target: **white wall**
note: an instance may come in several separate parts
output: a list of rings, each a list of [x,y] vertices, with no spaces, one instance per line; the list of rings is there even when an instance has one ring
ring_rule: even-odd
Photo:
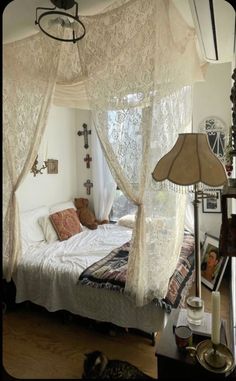
[[[76,118],[77,111],[73,109],[52,106],[49,115],[47,126],[43,140],[39,150],[39,164],[42,164],[42,161],[45,157],[46,149],[48,152],[46,159],[54,159],[58,160],[58,174],[47,174],[47,169],[43,171],[43,174],[39,174],[34,177],[32,173],[29,173],[17,193],[20,210],[28,210],[43,205],[51,205],[55,203],[68,200],[78,196],[78,165],[76,152],[77,146],[76,127],[77,129]]]
[[[226,63],[222,64],[210,64],[206,74],[206,79],[204,82],[200,82],[196,83],[194,87],[193,104],[193,125],[196,132],[200,123],[203,119],[209,116],[215,116],[221,118],[230,128],[231,122],[231,103],[230,98],[231,86],[231,82],[232,68],[231,63]]]
[[[89,205],[92,209],[93,205],[92,195],[93,193],[93,187],[90,191],[90,195],[86,194],[86,189],[84,183],[88,180],[92,181],[92,175],[93,157],[90,163],[90,168],[86,168],[86,163],[84,159],[88,153],[91,158],[91,135],[88,135],[88,144],[89,146],[86,150],[84,147],[84,135],[78,136],[77,133],[79,131],[83,131],[83,123],[87,124],[87,129],[92,131],[91,120],[91,111],[87,110],[76,110],[76,137],[77,158],[78,180],[78,188],[77,197],[81,197],[89,199]]]
[[[91,189],[91,194],[87,195],[84,183],[89,179],[92,183],[92,170],[93,160],[90,164],[90,168],[87,168],[84,159],[88,153],[91,157],[91,135],[88,136],[89,149],[84,149],[84,136],[78,136],[78,130],[83,131],[83,123],[87,124],[88,130],[92,129],[90,120],[91,116],[90,110],[80,110],[76,109],[52,106],[49,117],[44,137],[39,150],[39,165],[41,166],[44,160],[49,159],[58,159],[58,174],[47,174],[47,169],[43,170],[43,174],[39,174],[34,177],[32,173],[29,173],[17,193],[20,210],[29,210],[44,205],[51,205],[55,203],[74,199],[76,197],[81,197],[88,198],[90,207],[93,208],[93,201],[92,199],[93,189]],[[46,151],[49,152],[45,158]]]
[[[229,128],[231,124],[231,107],[232,105],[230,100],[232,68],[231,63],[225,63],[223,64],[210,64],[206,76],[205,82],[196,83],[194,87],[193,102],[193,121],[194,131],[198,132],[199,125],[205,117],[216,116],[225,122]],[[218,238],[219,236],[221,221],[221,214],[213,213],[202,213],[200,204],[200,230],[204,233],[206,232]]]

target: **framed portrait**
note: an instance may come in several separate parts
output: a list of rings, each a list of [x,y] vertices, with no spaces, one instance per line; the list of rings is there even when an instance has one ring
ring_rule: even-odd
[[[47,161],[47,173],[50,174],[58,174],[58,161],[59,160],[49,159]]]
[[[228,257],[221,257],[219,254],[219,239],[216,238],[208,234],[205,234],[205,239],[202,246],[201,251],[201,282],[210,289],[214,291],[217,291],[219,287],[223,277],[226,266],[228,261]]]
[[[205,193],[209,193],[209,196],[210,197],[205,198],[203,198],[202,205],[202,209],[203,213],[221,213],[221,189],[213,190],[207,189],[203,192]],[[216,197],[211,197],[210,196],[212,193],[216,194]]]

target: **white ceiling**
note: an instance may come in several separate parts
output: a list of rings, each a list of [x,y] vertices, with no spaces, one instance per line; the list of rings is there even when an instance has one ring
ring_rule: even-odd
[[[38,32],[38,28],[35,24],[35,13],[36,7],[43,7],[52,8],[53,6],[50,0],[13,0],[7,6],[4,10],[3,17],[3,39],[4,43],[14,41],[25,37],[31,34]],[[79,15],[88,15],[95,14],[101,11],[115,0],[77,0],[78,4]]]
[[[38,32],[38,28],[35,24],[35,13],[36,7],[51,7],[53,6],[50,0],[14,0],[6,6],[3,15],[3,42],[5,43],[17,40]],[[199,38],[199,44],[203,52],[203,56],[210,61],[215,59],[215,51],[213,41],[211,19],[209,9],[209,0],[172,0],[190,26],[195,27]],[[233,49],[235,41],[235,12],[232,6],[226,0],[213,0],[216,29],[217,45],[219,58],[217,62],[227,62],[233,60]],[[84,16],[98,13],[104,10],[108,5],[112,4],[115,0],[77,0],[78,3],[79,15]]]

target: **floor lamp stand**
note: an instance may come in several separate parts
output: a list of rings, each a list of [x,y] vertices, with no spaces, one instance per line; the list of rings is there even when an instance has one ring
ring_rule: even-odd
[[[195,296],[202,298],[201,297],[201,266],[200,247],[199,226],[199,202],[200,204],[199,198],[199,194],[197,185],[195,183],[194,188],[194,199],[192,203],[193,203],[194,209],[194,228],[195,248]]]
[[[197,188],[199,187],[195,183],[194,188],[194,198],[192,202],[194,209],[194,228],[195,248],[194,252],[195,274],[195,295],[187,298],[187,313],[188,321],[193,324],[197,325],[201,324],[204,312],[204,302],[201,297],[201,254],[200,247],[199,224],[199,205],[202,199],[209,197],[216,197],[215,195],[211,195],[207,194]]]
[[[195,247],[194,254],[195,276],[195,295],[188,297],[186,302],[187,306],[187,319],[191,324],[195,325],[199,325],[201,324],[204,312],[204,302],[201,298],[201,263],[200,248],[199,225],[199,204],[203,194],[198,188],[196,184],[194,186],[194,199],[192,202],[194,209],[194,231]]]

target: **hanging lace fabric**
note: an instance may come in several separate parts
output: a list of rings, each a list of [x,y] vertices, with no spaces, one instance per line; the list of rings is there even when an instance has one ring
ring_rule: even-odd
[[[8,281],[11,279],[11,275],[17,265],[17,261],[21,254],[21,239],[18,206],[16,192],[19,186],[30,169],[35,159],[44,131],[55,85],[60,54],[60,44],[54,42],[41,34],[38,34],[20,41],[10,43],[5,45],[3,51],[3,149],[3,174],[4,178],[3,199],[3,267],[4,275]]]
[[[94,122],[109,166],[116,182],[125,195],[138,206],[136,224],[132,238],[132,246],[129,258],[125,294],[130,296],[137,306],[141,306],[151,301],[155,297],[162,298],[166,295],[169,279],[176,266],[183,238],[186,195],[158,189],[153,182],[151,175],[156,163],[174,144],[180,131],[187,132],[191,130],[192,103],[191,86],[195,81],[203,78],[199,60],[196,52],[194,31],[189,28],[176,10],[171,1],[153,0],[132,0],[101,15],[91,17],[86,20],[88,34],[78,47],[80,56],[86,69],[87,79],[85,83],[87,94],[94,117]]]
[[[92,111],[94,124],[110,169],[118,186],[138,207],[136,223],[132,238],[132,247],[129,258],[125,293],[140,307],[155,298],[165,297],[169,279],[175,267],[180,251],[183,235],[185,195],[158,189],[152,179],[151,175],[156,163],[174,145],[179,132],[190,131],[192,108],[192,100],[191,89],[194,82],[203,79],[202,69],[195,46],[195,33],[184,21],[170,0],[120,0],[102,14],[81,18],[86,27],[86,36],[76,44],[63,44],[57,76],[54,99],[63,106],[63,97],[66,106],[78,105],[80,97]],[[44,72],[50,59],[46,54],[48,47],[35,50],[33,44],[29,49],[36,54],[37,64]],[[25,121],[25,106],[22,101],[20,105],[16,104],[17,122]],[[27,66],[32,67],[33,53],[28,59]],[[49,38],[45,42],[49,47],[56,42]],[[16,146],[20,132],[14,129]],[[8,111],[10,107],[10,100],[8,96],[6,100]],[[5,224],[11,229],[9,218]],[[13,264],[18,253],[15,249],[15,256],[12,260]],[[12,49],[10,59],[16,56]],[[6,174],[6,183],[11,182]],[[31,109],[32,119],[34,121],[34,113]],[[25,135],[27,130],[22,127]]]

